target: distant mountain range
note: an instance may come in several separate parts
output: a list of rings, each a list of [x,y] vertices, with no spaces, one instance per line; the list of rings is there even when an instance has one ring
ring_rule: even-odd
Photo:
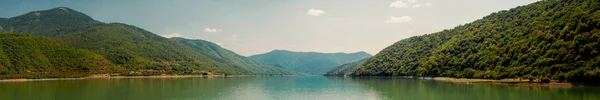
[[[124,71],[119,73],[127,75],[145,75],[168,74],[201,74],[206,73],[223,74],[246,75],[298,75],[298,73],[293,71],[260,63],[246,57],[244,57],[206,41],[200,40],[191,40],[179,38],[168,39],[134,26],[120,23],[105,23],[97,21],[86,15],[77,11],[63,7],[40,11],[35,11],[22,15],[6,19],[0,19],[0,32],[18,32],[16,33],[2,33],[5,34],[29,34],[20,37],[30,37],[35,39],[5,39],[4,42],[15,42],[24,41],[24,43],[41,43],[37,40],[51,41],[48,46],[44,43],[40,44],[27,44],[30,45],[41,45],[42,47],[73,48],[71,51],[86,51],[73,57],[87,58],[84,54],[101,61],[106,60],[111,63],[102,62],[107,66],[84,66],[89,68],[84,71],[70,68],[73,66],[58,66],[61,65],[86,64],[95,62],[84,62],[77,60],[66,62],[56,61],[44,62],[21,60],[14,60],[16,59],[25,58],[29,56],[45,56],[52,55],[53,52],[43,53],[40,55],[29,54],[15,55],[9,55],[9,60],[1,59],[5,62],[0,63],[0,75],[9,76],[13,78],[18,78],[19,76],[10,73],[28,73],[35,72],[40,78],[47,77],[66,77],[87,75],[91,73],[90,69],[99,69],[97,67],[103,67],[112,68],[116,65],[118,69],[124,69]],[[60,69],[64,71],[74,72],[75,75],[52,75],[52,69]],[[50,65],[57,65],[44,69],[38,69],[34,71],[25,67],[39,66],[41,62]],[[43,48],[18,48],[17,51]],[[68,55],[60,55],[55,57],[70,56]],[[13,48],[1,47],[4,49],[15,49]]]
[[[305,75],[294,71],[279,67],[275,67],[264,63],[259,62],[248,57],[242,56],[229,50],[225,49],[214,43],[208,41],[196,39],[196,40],[187,39],[175,37],[170,39],[177,42],[178,42],[186,46],[191,47],[195,51],[203,55],[206,55],[220,63],[227,64],[232,67],[236,70],[244,70],[253,71],[249,73],[255,73],[259,74],[264,73],[268,73],[265,75]]]
[[[450,29],[420,36],[416,36],[401,40],[386,48],[368,60],[352,73],[353,75],[364,76],[435,76],[465,78],[497,79],[514,78],[545,80],[555,80],[577,82],[593,82],[600,83],[600,2],[596,0],[543,0],[531,4],[493,13],[476,21]]]
[[[249,57],[260,62],[293,70],[299,72],[305,73],[313,75],[322,75],[326,73],[330,69],[346,63],[357,61],[361,59],[367,58],[371,56],[371,55],[365,52],[347,53],[329,53],[307,52],[296,52],[284,50],[275,50],[264,54],[260,54],[251,56]]]

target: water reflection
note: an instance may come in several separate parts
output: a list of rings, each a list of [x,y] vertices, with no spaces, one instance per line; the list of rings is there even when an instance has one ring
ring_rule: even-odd
[[[207,98],[218,98],[218,94],[223,92],[225,87],[230,87],[253,80],[252,79],[238,78],[234,79],[224,78],[139,78],[135,79],[98,79],[76,80],[41,81],[25,82],[0,83],[0,98],[8,100],[179,100],[183,98],[194,98],[198,97]]]
[[[149,78],[127,79],[96,79],[20,82],[16,82],[0,83],[0,100],[598,100],[600,97],[599,88],[595,87],[556,88],[540,87],[516,86],[507,86],[476,84],[458,84],[412,79],[384,78],[354,78],[332,77],[236,77],[232,78]]]
[[[256,83],[250,83],[243,85],[238,86],[233,89],[228,93],[232,93],[232,96],[223,96],[225,100],[293,100],[377,100],[375,99],[369,99],[368,93],[362,88],[350,80],[329,80],[322,77],[263,77],[260,82]]]
[[[463,84],[442,82],[414,79],[388,78],[378,77],[380,78],[354,78],[353,80],[357,83],[366,88],[378,91],[377,93],[385,99],[400,100],[600,100],[600,88],[596,87],[584,87],[562,88],[541,87],[519,86],[489,85],[491,84]]]

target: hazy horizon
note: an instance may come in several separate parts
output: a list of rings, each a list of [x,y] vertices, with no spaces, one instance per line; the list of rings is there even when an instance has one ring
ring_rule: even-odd
[[[476,20],[494,12],[505,10],[537,1],[538,0],[496,0],[492,1],[470,0],[443,1],[437,0],[391,0],[373,1],[357,0],[335,1],[304,0],[300,1],[269,1],[265,0],[253,1],[248,0],[240,1],[204,1],[188,0],[172,1],[150,0],[142,2],[132,1],[118,1],[40,0],[25,1],[15,0],[8,0],[0,5],[0,17],[9,18],[33,11],[50,9],[57,7],[68,7],[86,14],[97,20],[105,22],[116,22],[134,25],[150,31],[165,37],[181,37],[191,39],[201,39],[213,42],[242,55],[247,56],[269,52],[273,50],[285,50],[305,52],[339,53],[337,52],[352,53],[362,51],[374,55],[384,48],[404,38],[436,32]]]

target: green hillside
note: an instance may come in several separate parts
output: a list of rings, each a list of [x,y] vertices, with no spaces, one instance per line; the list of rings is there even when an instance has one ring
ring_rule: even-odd
[[[95,20],[84,14],[68,8],[62,7],[58,7],[50,10],[36,11],[26,14],[10,18],[0,22],[0,26],[5,27],[10,27],[13,31],[22,33],[51,38],[59,42],[73,47],[85,49],[101,55],[114,64],[132,71],[132,73],[123,73],[126,75],[145,75],[170,74],[204,74],[208,73],[223,74],[249,75],[264,74],[283,74],[281,73],[258,73],[261,72],[271,72],[267,69],[253,68],[257,66],[235,66],[225,62],[220,62],[218,58],[213,58],[209,55],[204,55],[209,53],[199,53],[190,47],[157,35],[153,33],[137,27],[130,25],[118,23],[103,23]]]
[[[190,48],[184,46],[168,39],[136,27],[129,25],[115,23],[111,24],[105,24],[97,25],[72,33],[57,36],[52,38],[58,41],[72,46],[87,49],[95,52],[104,56],[112,62],[118,65],[129,69],[140,70],[144,69],[165,70],[184,70],[188,71],[193,70],[219,70],[231,74],[241,74],[229,69],[219,68],[214,59],[198,54]]]
[[[491,14],[476,21],[447,30],[435,33],[403,39],[386,48],[355,70],[352,74],[363,76],[399,76],[403,75],[418,76],[437,76],[467,78],[500,79],[507,78],[546,79],[574,81],[597,81],[600,77],[600,56],[598,56],[600,37],[600,3],[596,0],[546,0]]]
[[[13,33],[0,32],[0,79],[13,78],[36,78],[59,77],[78,77],[100,73],[106,73],[123,70],[111,63],[102,56],[86,50],[78,49],[58,43],[51,39],[21,34]]]
[[[175,37],[170,39],[192,48],[198,53],[209,56],[211,58],[216,59],[217,62],[230,66],[239,71],[244,71],[242,72],[262,75],[303,75],[297,72],[282,68],[273,66],[266,64],[258,62],[250,58],[242,56],[236,53],[229,50],[223,48],[214,43],[202,40],[193,40]]]
[[[365,63],[369,58],[367,58],[357,61],[344,64],[331,69],[324,74],[326,76],[342,76],[349,75],[356,69],[361,65]]]
[[[372,56],[369,54],[364,52],[348,53],[328,53],[306,52],[295,52],[284,50],[275,50],[268,53],[250,56],[250,58],[257,60],[257,61],[294,70],[295,71],[309,74],[314,75],[322,75],[330,69],[345,63],[351,62],[366,58]]]
[[[41,11],[33,11],[23,15],[6,19],[4,21],[0,20],[0,24],[4,29],[6,31],[14,30],[14,32],[18,32],[40,36],[53,36],[71,32],[78,31],[77,30],[91,26],[91,25],[102,24],[102,22],[97,21],[86,15],[80,12],[64,7],[60,7]]]

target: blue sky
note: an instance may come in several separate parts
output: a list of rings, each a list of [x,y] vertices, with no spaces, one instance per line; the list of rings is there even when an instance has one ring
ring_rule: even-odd
[[[365,51],[371,54],[375,54],[384,48],[402,39],[414,36],[436,32],[479,19],[491,13],[535,2],[537,0],[1,0],[0,5],[0,17],[8,18],[20,15],[32,11],[49,9],[61,6],[68,7],[86,14],[97,20],[105,22],[116,22],[125,23],[137,26],[166,37],[182,37],[192,39],[202,39],[211,41],[233,51],[246,56],[268,52],[275,49],[298,51],[310,51],[331,53],[336,52],[352,52]]]

